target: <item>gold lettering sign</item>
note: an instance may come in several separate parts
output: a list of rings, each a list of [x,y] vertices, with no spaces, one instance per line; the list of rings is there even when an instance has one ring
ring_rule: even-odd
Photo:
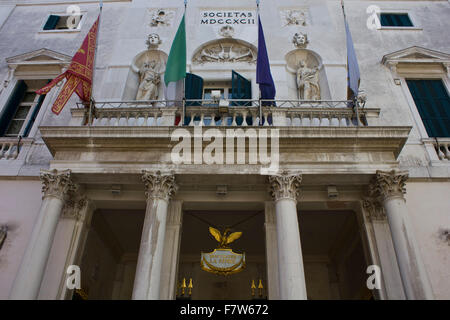
[[[208,253],[201,253],[201,268],[205,271],[217,274],[228,275],[240,272],[245,268],[245,253],[239,254],[234,252],[227,245],[241,237],[242,232],[236,232],[229,234],[227,233],[231,230],[227,229],[222,233],[217,229],[210,227],[209,230],[211,234],[219,243],[219,247],[212,252]]]

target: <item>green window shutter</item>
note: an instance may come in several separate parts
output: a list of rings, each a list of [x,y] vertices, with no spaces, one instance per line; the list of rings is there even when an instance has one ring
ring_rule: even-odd
[[[0,118],[0,136],[4,136],[20,102],[21,102],[24,96],[27,89],[27,86],[23,80],[20,80],[16,85],[10,97],[4,107],[1,113]]]
[[[27,137],[34,123],[38,113],[39,113],[41,106],[45,98],[45,95],[40,95],[38,99],[37,104],[29,121],[28,122],[23,134],[23,137]]]
[[[409,27],[413,26],[411,21],[408,15],[409,14],[399,14],[398,17],[400,22],[400,26],[404,26]]]
[[[380,17],[381,26],[385,26],[404,27],[412,27],[413,25],[408,15],[409,14],[398,14],[382,13],[381,12]]]
[[[407,84],[415,103],[429,137],[450,137],[450,100],[445,87],[441,80],[407,80]]]
[[[194,74],[188,73],[186,73],[185,84],[185,98],[188,99],[197,99],[201,100],[202,99],[203,91],[203,79],[200,77]],[[201,104],[201,101],[192,101],[185,104],[188,106],[197,105]]]
[[[54,15],[50,15],[46,23],[43,28],[43,30],[54,30],[56,26],[60,19],[60,16]]]
[[[381,26],[387,26],[388,24],[387,18],[385,14],[380,14],[380,20]]]
[[[232,71],[232,99],[251,99],[251,82],[233,70]],[[249,102],[243,101],[236,101],[231,105],[238,106],[243,106],[249,104]]]

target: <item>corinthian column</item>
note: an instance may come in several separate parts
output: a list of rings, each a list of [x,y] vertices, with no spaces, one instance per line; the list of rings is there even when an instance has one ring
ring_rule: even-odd
[[[375,176],[369,186],[369,194],[377,199],[384,207],[388,220],[393,242],[395,252],[399,266],[402,281],[407,299],[433,299],[432,289],[423,263],[417,242],[415,238],[413,229],[408,218],[408,212],[404,196],[405,192],[405,183],[409,175],[405,172],[396,172],[393,170],[389,172],[377,171]]]
[[[176,190],[175,178],[173,174],[161,174],[159,171],[155,173],[149,172],[144,170],[142,178],[146,189],[147,205],[140,246],[133,292],[133,299],[138,299],[142,300],[147,299],[152,300],[156,300],[160,298],[160,283],[166,225],[168,206],[169,200]]]
[[[279,290],[279,298],[283,300],[307,300],[303,261],[296,206],[299,193],[299,188],[302,178],[301,174],[292,174],[284,173],[280,175],[269,176],[271,191],[275,204],[277,237],[278,245]]]
[[[10,295],[10,299],[36,299],[38,295],[57,226],[67,193],[76,190],[76,186],[71,182],[70,175],[70,170],[60,171],[55,170],[47,171],[43,170],[40,175],[43,185],[42,189],[43,195],[43,199],[40,210],[33,228],[29,243],[22,260],[21,265],[15,279]]]

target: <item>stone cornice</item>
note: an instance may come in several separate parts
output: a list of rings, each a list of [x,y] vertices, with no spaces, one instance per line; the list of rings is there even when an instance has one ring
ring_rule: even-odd
[[[413,46],[408,48],[404,49],[388,54],[383,57],[381,62],[386,65],[390,65],[400,63],[450,63],[450,54],[429,49],[417,46]]]
[[[277,175],[271,175],[268,177],[270,185],[270,192],[275,202],[283,199],[290,199],[296,201],[300,193],[300,186],[302,179],[301,173],[294,173],[284,172]]]
[[[406,181],[408,178],[408,172],[400,172],[393,170],[387,172],[378,170],[375,176],[369,185],[369,191],[368,189],[369,196],[373,197],[382,201],[392,198],[402,198],[406,192]]]
[[[43,194],[43,198],[50,197],[55,197],[60,199],[64,201],[66,196],[70,192],[75,192],[79,187],[71,181],[71,170],[65,170],[59,171],[55,169],[50,171],[44,170],[41,171],[40,178],[43,184],[42,189]]]
[[[293,148],[298,151],[319,152],[337,152],[341,153],[370,152],[391,152],[396,158],[405,144],[411,128],[406,126],[398,127],[372,127],[265,127],[259,128],[251,127],[257,129],[279,129],[279,142],[280,152]],[[176,142],[171,142],[170,138],[173,131],[179,128],[171,126],[145,127],[108,127],[104,126],[94,127],[58,127],[39,127],[43,139],[53,156],[59,151],[79,150],[102,151],[114,150],[116,152],[122,151],[128,153],[133,150],[145,150],[165,148],[169,151]],[[235,129],[239,127],[213,127],[218,130]],[[183,127],[193,136],[194,127]],[[204,127],[205,131],[210,127]]]
[[[167,201],[173,196],[177,189],[177,186],[175,182],[175,176],[171,173],[162,173],[159,171],[154,172],[143,170],[142,175],[142,180],[145,185],[145,194],[148,200],[153,199],[161,199]]]

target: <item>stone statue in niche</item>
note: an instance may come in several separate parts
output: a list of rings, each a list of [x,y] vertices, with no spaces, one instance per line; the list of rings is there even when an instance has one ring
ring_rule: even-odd
[[[146,41],[147,47],[149,50],[153,49],[157,49],[158,47],[162,42],[158,34],[154,33],[150,33],[152,34],[149,34],[147,39]]]
[[[303,32],[299,32],[294,34],[293,39],[292,41],[296,48],[306,48],[306,47],[309,42],[306,34],[301,33]]]
[[[150,61],[144,62],[143,66],[139,70],[140,81],[136,98],[136,100],[158,100],[158,90],[161,78],[159,72],[157,63],[154,59]]]
[[[204,47],[201,51],[194,56],[193,61],[196,64],[203,64],[209,62],[219,62],[223,63],[228,62],[246,62],[251,63],[256,61],[256,55],[254,51],[250,48],[240,44],[234,43],[218,43],[220,44],[215,44]]]
[[[318,78],[319,71],[317,67],[309,68],[304,61],[300,61],[297,71],[297,86],[300,100],[320,100],[320,95],[319,76]]]

